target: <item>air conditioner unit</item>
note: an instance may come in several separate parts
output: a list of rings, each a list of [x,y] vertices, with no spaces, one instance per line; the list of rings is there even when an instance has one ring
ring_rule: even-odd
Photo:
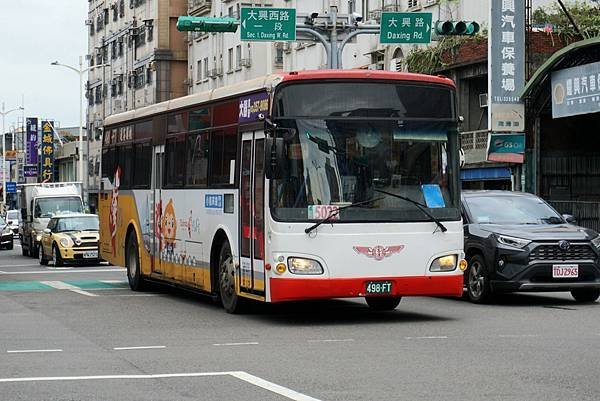
[[[210,69],[208,72],[208,77],[213,78],[215,78],[217,75],[217,69]]]
[[[93,24],[93,20],[91,19],[86,19],[85,21],[85,25],[87,25],[88,26]]]
[[[289,42],[285,42],[283,45],[283,51],[286,53],[290,53],[292,49],[291,43]]]
[[[438,4],[438,0],[423,0],[425,6],[429,6]]]
[[[240,60],[240,66],[247,67],[251,67],[252,63],[250,58],[245,58]]]
[[[390,71],[402,72],[402,58],[394,58],[390,60],[389,72]]]
[[[484,94],[479,94],[479,104],[480,108],[484,108],[488,107],[488,94],[486,93],[482,93]]]

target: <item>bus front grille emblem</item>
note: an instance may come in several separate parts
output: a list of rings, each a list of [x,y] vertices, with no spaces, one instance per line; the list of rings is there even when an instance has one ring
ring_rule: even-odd
[[[372,247],[364,246],[354,246],[353,248],[357,253],[362,254],[370,258],[374,258],[376,261],[380,261],[387,257],[391,256],[395,253],[398,253],[404,249],[404,245],[385,246],[377,245]]]

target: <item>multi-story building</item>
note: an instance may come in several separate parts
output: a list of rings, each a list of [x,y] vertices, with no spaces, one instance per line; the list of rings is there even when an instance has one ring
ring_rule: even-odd
[[[185,95],[189,92],[185,81],[187,77],[187,35],[176,30],[177,17],[187,14],[187,0],[89,0],[88,18],[85,22],[89,28],[88,53],[87,57],[90,65],[86,93],[88,101],[87,124],[91,148],[89,158],[94,164],[99,162],[100,142],[103,126],[103,120],[107,116]],[[92,207],[96,199],[93,195],[98,189],[99,180],[89,170],[91,177],[89,190]]]

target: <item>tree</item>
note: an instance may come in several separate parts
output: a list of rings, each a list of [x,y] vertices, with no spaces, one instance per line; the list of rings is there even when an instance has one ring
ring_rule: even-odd
[[[551,25],[554,31],[563,36],[568,40],[577,40],[600,36],[600,6],[599,2],[594,0],[594,2],[584,1],[577,1],[564,4],[578,26],[581,32],[583,37],[579,35],[558,3],[548,7],[542,7],[538,8],[532,13],[533,25]]]

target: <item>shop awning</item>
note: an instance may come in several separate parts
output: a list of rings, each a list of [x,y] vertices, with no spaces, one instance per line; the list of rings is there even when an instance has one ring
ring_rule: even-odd
[[[465,181],[496,180],[511,179],[511,172],[510,168],[504,167],[491,167],[489,168],[481,168],[465,169],[461,170],[461,180]]]

